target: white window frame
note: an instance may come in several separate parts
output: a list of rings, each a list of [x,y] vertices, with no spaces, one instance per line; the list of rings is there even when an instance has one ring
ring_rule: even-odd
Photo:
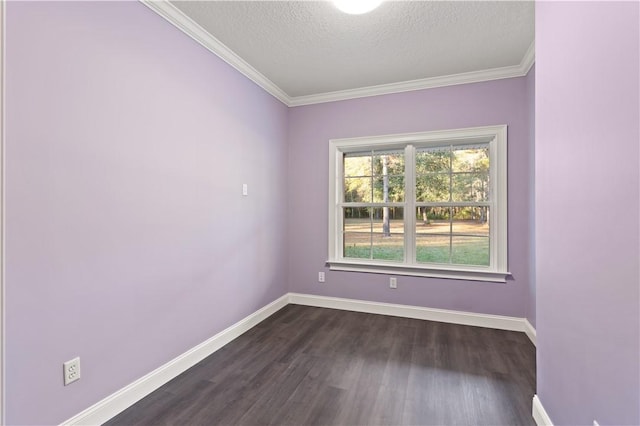
[[[507,125],[499,125],[449,130],[329,140],[329,206],[328,266],[334,270],[416,276],[498,282],[505,282],[508,276],[507,223]],[[490,167],[490,187],[489,214],[490,262],[488,266],[416,263],[413,251],[414,243],[406,243],[415,240],[415,152],[417,148],[453,145],[466,145],[475,143],[489,143]],[[405,149],[405,201],[400,204],[404,207],[405,245],[405,258],[403,262],[379,260],[347,258],[343,257],[341,231],[343,224],[343,214],[342,209],[347,203],[343,203],[343,159],[345,153],[360,152],[371,150],[396,150]]]

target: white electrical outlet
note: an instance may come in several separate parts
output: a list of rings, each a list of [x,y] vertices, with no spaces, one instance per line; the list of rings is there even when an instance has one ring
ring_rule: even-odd
[[[397,287],[397,278],[395,277],[390,277],[389,286],[392,289],[396,289]]]
[[[65,386],[70,384],[75,381],[79,380],[81,372],[80,369],[80,359],[81,358],[77,357],[69,361],[63,363],[64,381]]]
[[[321,283],[325,282],[325,272],[319,272],[318,275],[318,282],[322,282]]]
[[[246,184],[242,184],[242,194],[243,196],[247,196],[248,194],[248,184],[244,183]]]

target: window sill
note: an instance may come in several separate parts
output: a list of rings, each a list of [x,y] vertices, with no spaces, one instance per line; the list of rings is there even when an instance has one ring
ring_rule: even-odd
[[[392,264],[357,262],[341,260],[332,260],[327,262],[329,266],[330,270],[356,272],[424,277],[437,278],[504,283],[507,277],[511,275],[509,272],[498,272],[485,269],[457,269],[442,267],[423,267],[399,264]]]

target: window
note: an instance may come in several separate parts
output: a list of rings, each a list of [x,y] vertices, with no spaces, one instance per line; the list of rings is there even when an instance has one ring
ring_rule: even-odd
[[[332,270],[341,270],[505,282],[507,274],[507,217],[506,125],[364,138],[330,140],[329,235],[329,265]]]

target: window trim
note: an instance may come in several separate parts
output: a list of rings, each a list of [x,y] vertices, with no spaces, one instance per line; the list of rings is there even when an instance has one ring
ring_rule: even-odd
[[[449,130],[434,131],[376,136],[335,139],[329,140],[329,177],[328,264],[331,270],[362,272],[495,282],[505,282],[508,276],[507,217],[507,125],[497,125]],[[342,242],[339,236],[338,228],[342,222],[342,196],[343,154],[371,149],[379,150],[405,148],[410,145],[414,152],[416,147],[468,144],[481,142],[489,142],[490,160],[490,181],[493,189],[490,210],[490,263],[489,267],[442,264],[421,264],[413,263],[413,252],[405,247],[405,259],[402,263],[379,260],[342,258],[341,250]],[[404,202],[400,203],[405,209],[405,226],[409,226],[409,236],[405,241],[415,238],[415,218],[408,203],[415,204],[412,185],[407,185]],[[415,165],[405,161],[405,182],[415,182]]]

